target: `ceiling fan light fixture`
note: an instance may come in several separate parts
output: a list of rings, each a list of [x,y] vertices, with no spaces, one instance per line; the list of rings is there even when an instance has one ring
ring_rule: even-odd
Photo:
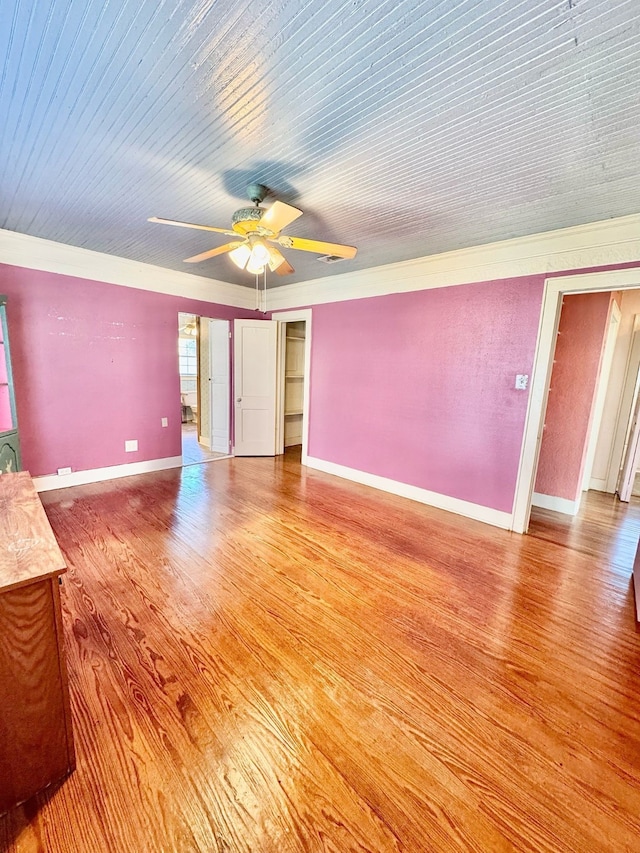
[[[250,264],[253,266],[259,265],[263,267],[270,261],[271,254],[267,246],[260,240],[257,240],[252,243]]]
[[[240,269],[245,269],[252,253],[247,245],[243,244],[229,253],[228,254],[235,265]]]
[[[280,267],[285,260],[284,256],[280,254],[276,255],[272,254],[268,262],[268,265],[271,272],[273,272]]]
[[[354,258],[357,253],[356,247],[284,235],[281,231],[302,215],[302,211],[276,199],[268,209],[261,208],[260,204],[268,194],[268,189],[263,184],[251,184],[247,193],[256,206],[237,209],[232,216],[231,230],[217,227],[155,217],[149,218],[151,222],[215,232],[234,237],[233,241],[185,259],[185,263],[197,263],[208,260],[223,254],[229,254],[235,266],[256,276],[265,273],[267,268],[281,276],[291,274],[296,271],[277,248],[267,245],[267,241],[289,249],[294,249],[325,256],[325,262]]]

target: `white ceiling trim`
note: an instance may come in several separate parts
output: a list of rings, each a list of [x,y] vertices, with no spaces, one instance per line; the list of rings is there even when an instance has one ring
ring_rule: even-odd
[[[34,269],[145,290],[241,308],[251,309],[255,307],[255,295],[253,289],[139,262],[10,231],[0,229],[0,263]]]
[[[640,213],[628,216],[493,243],[306,282],[282,286],[268,292],[268,307],[270,311],[391,294],[531,275],[576,270],[612,264],[640,261]]]
[[[612,264],[640,261],[640,213],[628,216],[493,243],[276,288],[268,291],[268,310],[272,311],[406,292],[531,275],[584,269]],[[255,308],[254,289],[159,267],[0,229],[0,263],[40,270],[247,309]]]

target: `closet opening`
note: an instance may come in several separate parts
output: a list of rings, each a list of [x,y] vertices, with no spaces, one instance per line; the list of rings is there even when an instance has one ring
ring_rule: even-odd
[[[278,415],[276,427],[276,452],[281,455],[286,450],[295,453],[296,447],[299,451],[301,463],[306,465],[308,454],[310,380],[311,342],[311,309],[301,309],[297,311],[274,313],[271,318],[279,322],[279,343],[276,411]]]

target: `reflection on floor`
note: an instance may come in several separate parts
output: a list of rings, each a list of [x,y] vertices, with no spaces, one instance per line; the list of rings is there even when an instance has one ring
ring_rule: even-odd
[[[210,451],[198,442],[197,427],[195,423],[190,422],[182,424],[182,448],[183,466],[188,465],[211,461],[216,459],[227,458],[228,454],[214,452]]]
[[[640,634],[636,633],[630,576],[640,525],[640,505],[623,506],[610,495],[588,494],[576,519],[535,509],[530,536],[521,536],[301,466],[298,451],[275,457],[235,458],[40,494],[69,568],[62,589],[64,630],[78,764],[70,778],[0,818],[0,851],[6,853],[495,853],[637,853],[640,834]],[[2,629],[9,640],[17,635],[18,619]],[[24,629],[23,636],[35,647],[38,638]]]
[[[533,507],[528,535],[567,548],[571,548],[604,563],[611,574],[619,576],[621,589],[628,589],[633,563],[640,536],[640,501],[632,499],[630,503],[623,503],[613,494],[590,490],[583,495],[579,512],[576,517]]]

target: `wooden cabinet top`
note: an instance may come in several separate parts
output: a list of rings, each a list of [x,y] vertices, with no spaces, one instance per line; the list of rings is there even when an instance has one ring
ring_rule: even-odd
[[[0,592],[46,577],[66,572],[66,565],[28,471],[0,475]]]

